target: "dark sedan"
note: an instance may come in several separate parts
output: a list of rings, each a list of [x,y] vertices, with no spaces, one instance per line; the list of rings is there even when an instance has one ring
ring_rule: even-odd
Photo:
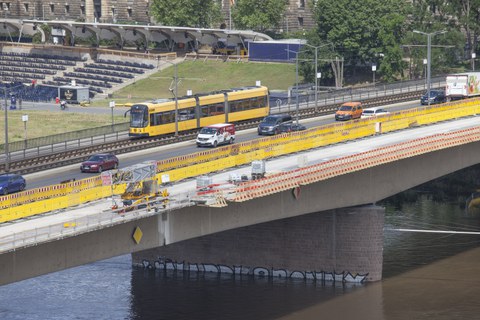
[[[119,160],[115,155],[111,154],[96,154],[89,157],[86,161],[82,162],[80,168],[81,172],[97,172],[99,173],[105,170],[113,169],[117,169],[119,165]]]
[[[1,175],[0,176],[0,194],[2,195],[6,195],[10,193],[22,191],[24,190],[26,186],[26,182],[24,178],[20,175],[16,174],[3,174]]]
[[[426,93],[421,97],[420,101],[422,105],[427,105],[429,100],[430,100],[430,104],[433,104],[442,103],[446,102],[446,98],[445,93],[443,90],[430,90],[430,99],[428,99],[428,93]]]
[[[296,122],[291,122],[287,123],[280,124],[278,128],[280,133],[283,133],[297,131],[301,131],[306,130],[306,127],[304,125],[295,123]]]

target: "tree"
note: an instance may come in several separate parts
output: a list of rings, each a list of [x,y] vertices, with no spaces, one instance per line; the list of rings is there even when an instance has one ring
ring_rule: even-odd
[[[403,42],[409,63],[408,69],[410,78],[426,77],[425,65],[423,62],[427,57],[427,36],[413,33],[413,29],[428,33],[432,33],[443,30],[448,31],[441,35],[432,36],[431,57],[430,65],[431,63],[432,75],[436,72],[451,72],[451,66],[458,65],[459,57],[462,62],[463,48],[465,42],[465,36],[460,30],[459,24],[462,19],[458,19],[455,15],[454,4],[457,0],[444,1],[440,0],[416,0],[410,18],[410,22],[405,33]]]
[[[288,1],[286,0],[236,0],[231,13],[233,22],[236,29],[250,29],[261,32],[264,32],[269,29],[274,29],[278,27],[285,12]]]
[[[169,0],[153,0],[151,7],[153,17],[155,18],[158,23],[169,26],[195,27],[204,28],[210,28],[219,22],[223,21],[221,11],[219,0],[177,0],[173,1]]]
[[[477,39],[480,33],[480,0],[450,0],[439,7],[440,12],[443,12],[449,21],[451,25],[456,27],[461,26],[465,33],[465,50],[464,54],[466,59],[470,59],[471,53],[476,52],[477,46]]]
[[[323,42],[328,41],[334,43],[336,51],[345,58],[346,66],[351,68],[357,65],[363,65],[380,64],[380,70],[387,79],[392,79],[396,73],[401,72],[402,66],[400,45],[404,32],[410,5],[404,0],[386,0],[382,1],[370,0],[317,0],[313,2],[315,19],[317,26],[316,31]],[[389,66],[381,68],[382,62],[388,61]]]

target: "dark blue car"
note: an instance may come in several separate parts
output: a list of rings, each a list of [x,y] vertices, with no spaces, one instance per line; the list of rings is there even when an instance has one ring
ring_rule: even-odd
[[[443,103],[446,102],[446,98],[445,93],[443,90],[430,90],[430,98],[429,100],[428,98],[428,94],[426,93],[421,97],[420,101],[422,105],[427,105],[430,99],[430,105],[431,104]]]
[[[24,190],[26,186],[26,182],[24,178],[20,175],[16,174],[2,174],[4,175],[0,175],[0,195],[6,195],[10,193],[22,191]]]

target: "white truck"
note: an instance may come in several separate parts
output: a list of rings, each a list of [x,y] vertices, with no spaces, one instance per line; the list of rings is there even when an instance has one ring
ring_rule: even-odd
[[[468,98],[480,95],[480,72],[466,72],[468,73],[463,73],[447,75],[446,80],[446,88],[445,92],[447,101],[462,99]]]

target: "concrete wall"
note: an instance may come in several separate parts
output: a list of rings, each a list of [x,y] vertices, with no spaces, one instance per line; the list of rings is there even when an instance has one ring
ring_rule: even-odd
[[[298,217],[279,220],[217,233],[133,254],[133,264],[165,269],[169,268],[184,271],[194,270],[246,274],[258,274],[274,276],[311,278],[324,281],[330,277],[338,279],[340,275],[342,281],[348,279],[349,274],[359,282],[366,280],[372,281],[381,280],[383,257],[383,243],[384,209],[376,206],[363,206],[309,214]]]
[[[143,219],[91,232],[74,237],[67,238],[6,253],[0,255],[0,285],[6,284],[49,273],[120,255],[161,245],[158,228],[160,216],[155,216],[147,219]],[[144,235],[140,243],[136,244],[132,237],[136,227],[140,227]]]

